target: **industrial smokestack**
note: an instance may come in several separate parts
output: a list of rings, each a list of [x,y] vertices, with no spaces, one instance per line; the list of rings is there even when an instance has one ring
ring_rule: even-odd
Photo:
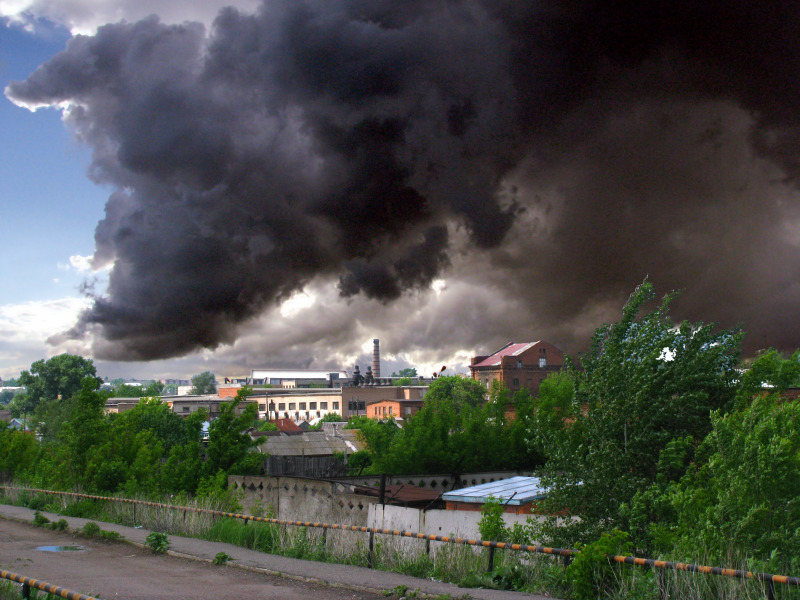
[[[379,343],[379,339],[373,339],[373,364],[372,368],[373,376],[376,379],[380,377],[380,362]]]

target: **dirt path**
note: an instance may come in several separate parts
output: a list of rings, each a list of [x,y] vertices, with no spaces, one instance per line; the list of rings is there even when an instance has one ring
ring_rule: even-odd
[[[311,598],[338,600],[380,600],[380,596],[368,593],[315,585],[309,583],[168,556],[158,556],[129,544],[89,540],[0,518],[0,567],[29,577],[33,577],[72,590],[106,599],[124,600],[143,599],[185,600],[225,599],[250,600],[265,598],[273,600],[307,600]],[[50,552],[36,550],[41,546],[71,546],[83,546],[84,551]]]

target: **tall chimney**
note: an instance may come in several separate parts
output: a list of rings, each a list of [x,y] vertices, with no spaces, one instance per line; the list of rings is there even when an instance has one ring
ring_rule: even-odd
[[[373,368],[372,366],[373,377],[377,379],[380,377],[380,360],[379,343],[379,339],[373,339]]]

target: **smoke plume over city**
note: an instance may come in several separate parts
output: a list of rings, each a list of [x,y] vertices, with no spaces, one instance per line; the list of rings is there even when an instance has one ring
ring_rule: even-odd
[[[674,306],[675,317],[745,327],[747,353],[766,345],[791,350],[800,345],[800,204],[800,16],[797,2],[666,2],[267,0],[253,11],[223,8],[210,25],[164,23],[156,17],[104,25],[90,35],[73,36],[65,50],[5,92],[19,106],[63,106],[66,123],[92,152],[89,176],[112,190],[95,235],[94,268],[111,267],[107,290],[84,289],[94,301],[63,339],[92,339],[94,356],[112,361],[170,358],[239,341],[239,350],[299,363],[324,351],[380,336],[382,348],[453,356],[461,350],[489,353],[507,341],[545,339],[571,352],[585,348],[594,327],[615,319],[628,294],[647,276],[659,293],[684,290]],[[278,309],[299,294],[316,299],[299,319]]]

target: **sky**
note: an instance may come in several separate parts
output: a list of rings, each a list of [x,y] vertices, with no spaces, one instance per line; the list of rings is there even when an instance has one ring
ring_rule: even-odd
[[[593,329],[616,318],[634,287],[648,277],[660,294],[681,290],[672,308],[675,318],[744,327],[746,356],[768,346],[788,351],[798,348],[800,288],[798,181],[800,173],[800,21],[795,3],[598,3],[486,1],[280,0],[259,1],[0,0],[0,120],[0,219],[6,239],[0,265],[0,377],[14,377],[34,361],[67,351],[94,358],[101,375],[144,378],[187,377],[208,369],[223,377],[268,367],[343,368],[371,364],[372,338],[381,339],[383,375],[405,366],[465,373],[471,356],[491,353],[510,341],[546,340],[573,354],[587,348]]]

